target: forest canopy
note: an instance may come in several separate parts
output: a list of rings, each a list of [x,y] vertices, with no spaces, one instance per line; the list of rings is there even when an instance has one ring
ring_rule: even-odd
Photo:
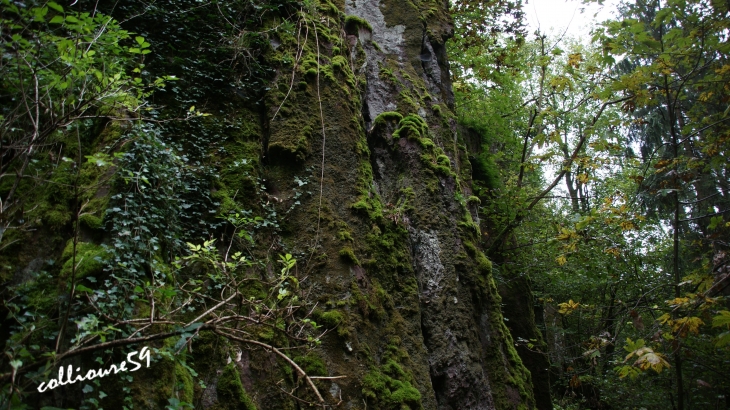
[[[509,10],[509,23],[481,25],[473,2],[462,1],[453,8],[458,28],[451,49],[457,112],[461,125],[479,137],[482,145],[471,154],[475,185],[481,187],[482,213],[491,234],[483,239],[505,285],[530,277],[544,339],[520,340],[528,349],[548,355],[553,372],[552,389],[555,408],[624,408],[627,403],[638,408],[725,408],[730,402],[730,334],[728,325],[730,285],[728,248],[730,105],[729,4],[717,1],[651,1],[621,2],[616,19],[595,23],[590,41],[527,32],[520,12],[521,2],[495,2],[493,10]]]

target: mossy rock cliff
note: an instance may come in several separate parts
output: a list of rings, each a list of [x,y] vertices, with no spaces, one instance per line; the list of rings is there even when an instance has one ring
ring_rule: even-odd
[[[114,137],[105,134],[117,123],[105,123],[88,140],[87,152],[114,143],[113,151],[123,154],[107,172],[123,169],[132,172],[103,179],[104,173],[89,175],[83,186],[95,186],[82,199],[97,205],[85,218],[76,218],[80,204],[67,194],[62,201],[37,194],[39,229],[3,250],[4,278],[31,288],[34,299],[48,288],[47,298],[66,297],[65,280],[74,269],[83,296],[95,301],[92,289],[109,276],[131,271],[142,282],[165,277],[170,301],[179,285],[196,278],[207,287],[213,273],[200,263],[183,272],[174,256],[190,255],[185,242],[219,241],[210,247],[223,256],[241,250],[252,263],[237,280],[276,279],[280,268],[278,254],[295,255],[298,283],[290,278],[270,304],[293,297],[285,289],[301,289],[299,304],[323,335],[315,341],[282,338],[287,317],[272,320],[273,325],[241,329],[237,338],[261,343],[246,343],[214,333],[214,326],[186,329],[161,323],[155,332],[177,334],[140,343],[158,351],[151,366],[127,378],[106,378],[97,386],[67,385],[53,393],[30,394],[25,398],[34,405],[91,407],[100,388],[107,393],[101,404],[110,409],[121,403],[136,408],[192,407],[208,409],[296,409],[320,401],[297,367],[308,373],[326,404],[346,408],[413,409],[534,409],[531,375],[522,363],[504,321],[490,263],[478,246],[481,230],[472,197],[469,156],[457,133],[448,65],[444,47],[452,28],[446,2],[385,0],[232,2],[217,9],[191,0],[150,5],[136,0],[106,12],[123,21],[126,29],[144,36],[153,52],[139,57],[145,64],[141,76],[176,75],[180,80],[155,93],[155,103],[179,113],[197,113],[181,122],[178,114],[161,119],[145,140],[128,129],[119,129]],[[144,285],[123,296],[138,301],[129,308],[140,317],[154,316]],[[73,359],[81,365],[91,364],[96,356],[123,359],[127,351],[111,350]],[[239,288],[246,298],[266,298],[270,290],[254,284]],[[60,350],[72,347],[77,335],[68,329]],[[221,312],[254,318],[257,311]],[[222,239],[236,237],[236,247],[226,248]],[[165,166],[147,175],[147,163]],[[80,1],[78,7],[93,10],[93,2]],[[51,319],[59,321],[59,310],[48,309]],[[67,153],[77,148],[68,143],[61,148]],[[185,318],[192,321],[199,312],[189,312]]]

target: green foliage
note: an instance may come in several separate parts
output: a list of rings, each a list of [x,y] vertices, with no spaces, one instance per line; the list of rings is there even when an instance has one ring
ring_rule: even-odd
[[[222,84],[232,84],[234,97],[244,92],[246,102],[255,107],[274,71],[262,55],[272,49],[268,38],[257,31],[265,24],[259,13],[275,13],[285,19],[298,10],[289,2],[233,2],[217,5],[186,1],[151,5],[133,0],[108,11],[124,18],[137,14],[134,26],[144,37],[121,29],[116,19],[104,14],[105,3],[93,13],[70,11],[53,2],[41,4],[2,1],[2,89],[18,97],[0,99],[2,162],[0,249],[10,275],[3,274],[3,308],[9,312],[4,350],[3,380],[0,405],[38,402],[32,393],[40,380],[47,380],[57,364],[64,364],[74,356],[84,366],[121,355],[143,340],[159,347],[158,354],[169,358],[179,355],[195,339],[212,332],[214,317],[243,307],[255,325],[241,328],[220,323],[215,326],[223,337],[306,351],[318,345],[317,325],[303,312],[296,257],[285,252],[279,257],[280,271],[273,280],[267,277],[257,235],[276,235],[287,212],[261,200],[259,129],[244,115],[231,119],[217,113],[228,104],[217,98],[216,115],[208,113],[211,94],[219,97]],[[176,360],[155,382],[147,386],[134,375],[119,380],[124,398],[110,405],[108,380],[85,385],[81,408],[141,404],[190,409],[201,377],[189,366]],[[219,406],[256,406],[244,392],[234,365],[224,368],[219,385]],[[24,259],[37,239],[44,238],[37,260]],[[294,32],[294,23],[276,21],[277,33]],[[22,244],[23,253],[15,260],[7,253],[13,243]],[[169,110],[149,105],[154,89],[156,102],[168,105]],[[233,153],[240,140],[256,141]],[[169,73],[177,73],[183,80],[172,84]],[[305,192],[299,191],[290,212]],[[345,59],[333,61],[346,70]],[[235,331],[246,328],[246,340]],[[112,342],[117,348],[104,348],[103,342]],[[258,120],[258,111],[245,112]],[[294,179],[302,188],[307,179]]]
[[[727,373],[727,330],[724,326],[709,327],[710,318],[721,318],[728,300],[717,291],[717,270],[726,265],[727,245],[717,241],[728,229],[723,218],[730,204],[722,192],[727,180],[723,159],[728,148],[727,131],[727,55],[725,9],[710,1],[697,0],[688,2],[629,2],[622,4],[618,18],[597,28],[591,47],[559,38],[507,36],[477,28],[481,10],[464,1],[455,5],[457,33],[453,46],[456,106],[462,137],[469,141],[472,176],[482,203],[480,216],[489,228],[489,255],[498,279],[508,286],[515,272],[529,272],[545,311],[545,331],[552,362],[560,370],[556,384],[579,394],[582,382],[600,390],[603,404],[621,407],[628,401],[647,408],[712,406],[714,394],[704,383],[699,389],[691,380],[701,380],[719,391],[728,385],[715,375]],[[550,166],[550,181],[542,181],[545,167]],[[629,356],[619,355],[616,346],[625,348]],[[673,385],[675,391],[649,387]],[[620,380],[628,375],[635,379],[631,384]],[[571,405],[565,395],[559,405]]]
[[[154,89],[161,89],[173,77],[140,78],[143,65],[139,64],[136,57],[150,53],[148,41],[121,28],[116,20],[102,13],[89,14],[65,9],[55,2],[41,3],[32,1],[22,7],[8,0],[3,0],[2,26],[8,28],[2,32],[0,74],[5,95],[14,96],[0,101],[0,134],[3,140],[0,172],[4,183],[0,187],[2,206],[0,210],[0,244],[7,229],[28,229],[28,220],[18,224],[13,215],[24,207],[25,201],[35,198],[34,189],[46,178],[58,183],[57,189],[71,181],[58,171],[71,171],[66,176],[78,171],[74,160],[81,162],[81,149],[76,141],[82,136],[94,133],[98,123],[95,118],[125,118],[127,112],[139,112]],[[62,228],[73,218],[61,203],[53,207],[40,207],[44,221],[53,227]],[[25,174],[30,172],[41,178],[39,182],[23,181]],[[93,225],[97,222],[85,217],[85,221]]]
[[[498,168],[492,156],[478,155],[480,156],[471,156],[470,160],[472,167],[472,177],[474,182],[478,184],[482,184],[486,189],[493,190],[499,187],[500,183],[500,177]]]

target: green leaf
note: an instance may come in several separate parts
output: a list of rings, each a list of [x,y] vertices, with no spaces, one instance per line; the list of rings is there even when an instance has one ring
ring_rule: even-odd
[[[56,3],[52,1],[47,3],[47,6],[54,10],[59,11],[57,12],[63,13],[64,11],[63,7]]]
[[[730,311],[725,310],[719,312],[718,311],[719,315],[715,316],[712,321],[712,326],[715,327],[730,326]]]
[[[51,24],[62,24],[64,21],[64,17],[59,15],[55,15],[49,22]]]
[[[91,293],[93,292],[93,290],[83,285],[80,284],[76,286],[76,291],[80,292]]]
[[[136,42],[140,45],[142,45],[145,41],[144,37],[140,36],[136,36],[135,39]]]
[[[730,346],[730,332],[724,332],[719,335],[714,341],[715,347],[719,347]]]

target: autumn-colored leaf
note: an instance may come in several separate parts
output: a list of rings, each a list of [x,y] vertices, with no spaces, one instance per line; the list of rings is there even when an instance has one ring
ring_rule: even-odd
[[[567,302],[559,304],[559,313],[566,315],[570,314],[578,308],[580,307],[580,303],[576,302],[575,303],[572,299]]]

